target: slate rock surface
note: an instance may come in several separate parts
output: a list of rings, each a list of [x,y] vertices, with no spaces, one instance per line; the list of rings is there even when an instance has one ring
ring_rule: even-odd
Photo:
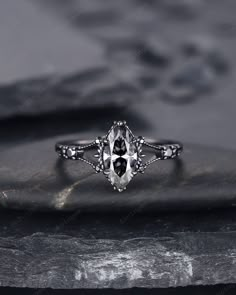
[[[185,149],[180,161],[161,161],[149,167],[144,175],[137,175],[129,185],[127,191],[120,194],[115,192],[102,174],[95,174],[94,170],[88,165],[79,161],[60,161],[54,151],[54,145],[58,138],[50,138],[52,139],[19,144],[13,147],[2,147],[0,157],[1,164],[0,171],[0,205],[5,208],[24,209],[40,211],[67,211],[80,210],[84,212],[125,212],[142,211],[140,212],[179,210],[194,210],[203,208],[232,207],[236,205],[235,182],[235,152],[211,147],[205,147],[197,145],[185,145]],[[83,138],[94,138],[90,135],[83,134]],[[93,154],[88,156],[93,159]]]
[[[236,237],[235,233],[236,223],[234,210],[198,212],[184,213],[157,214],[146,216],[138,213],[129,215],[121,213],[117,215],[108,216],[92,214],[84,215],[78,211],[71,214],[38,214],[34,212],[11,212],[1,211],[0,220],[1,235],[0,240],[0,254],[1,258],[0,279],[1,286],[65,289],[81,288],[86,289],[101,289],[112,288],[119,289],[135,287],[157,288],[193,285],[208,285],[222,283],[236,283],[235,270]]]

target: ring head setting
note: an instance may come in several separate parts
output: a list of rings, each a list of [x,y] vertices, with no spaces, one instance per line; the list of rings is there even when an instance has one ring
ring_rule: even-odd
[[[106,136],[100,137],[93,141],[87,140],[65,141],[56,143],[55,149],[61,158],[72,160],[81,160],[95,169],[96,173],[103,172],[114,188],[120,192],[124,191],[129,183],[137,173],[144,173],[147,167],[153,163],[160,160],[174,159],[180,156],[184,146],[179,142],[167,141],[160,141],[153,139],[149,139],[147,140],[142,137],[135,137],[127,125],[125,121],[117,121],[113,125]],[[99,151],[94,156],[97,161],[92,161],[90,152],[95,150]],[[147,158],[141,153],[144,148],[149,155]]]
[[[140,141],[136,139],[129,128],[126,124],[126,122],[118,121],[120,122],[114,122],[114,124],[103,141],[100,145],[102,145],[102,148],[99,146],[100,156],[100,162],[103,168],[103,171],[114,188],[121,192],[126,189],[126,187],[139,170],[142,162],[141,157],[141,145]]]

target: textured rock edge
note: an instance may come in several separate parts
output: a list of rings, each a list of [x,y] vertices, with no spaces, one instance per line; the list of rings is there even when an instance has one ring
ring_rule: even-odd
[[[10,237],[0,239],[0,255],[2,263],[0,269],[0,286],[65,289],[84,288],[112,288],[119,289],[136,287],[155,288],[160,288],[194,285],[212,285],[222,283],[236,283],[236,233],[232,232],[214,232],[210,233],[202,232],[176,232],[164,237],[155,238],[149,237],[138,237],[126,240],[94,239],[83,239],[65,235],[47,235],[38,233],[20,238]]]

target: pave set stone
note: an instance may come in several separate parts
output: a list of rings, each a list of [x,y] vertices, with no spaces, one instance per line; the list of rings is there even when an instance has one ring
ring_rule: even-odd
[[[137,164],[139,157],[138,152],[138,148],[135,142],[135,138],[127,126],[125,125],[117,125],[113,126],[107,136],[107,140],[103,150],[102,156],[104,167],[104,171],[107,175],[112,185],[120,191],[124,190],[133,177],[135,172],[137,171]]]

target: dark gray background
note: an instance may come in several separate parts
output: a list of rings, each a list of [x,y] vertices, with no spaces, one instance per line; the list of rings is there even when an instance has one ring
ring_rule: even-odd
[[[234,148],[235,140],[235,56],[235,17],[236,5],[234,0],[219,1],[203,0],[180,0],[176,1],[162,0],[146,2],[137,0],[121,1],[64,1],[2,0],[0,11],[1,15],[0,90],[1,95],[0,108],[0,118],[9,118],[14,116],[54,114],[91,107],[123,106],[135,115],[135,125],[140,121],[137,126],[144,127],[146,133],[162,137],[178,138],[186,142],[194,142]],[[105,116],[109,122],[114,118],[124,118],[132,124],[132,117],[120,110],[112,109],[96,114],[96,128],[102,127]],[[63,118],[65,133],[80,132],[81,120],[79,112],[76,122],[72,123],[68,114],[68,122]],[[55,117],[55,125],[49,122],[51,130],[61,121]],[[89,112],[85,119],[91,122],[94,115]],[[67,129],[76,124],[71,132]],[[7,123],[3,120],[3,129]],[[87,74],[81,78],[80,73]]]

